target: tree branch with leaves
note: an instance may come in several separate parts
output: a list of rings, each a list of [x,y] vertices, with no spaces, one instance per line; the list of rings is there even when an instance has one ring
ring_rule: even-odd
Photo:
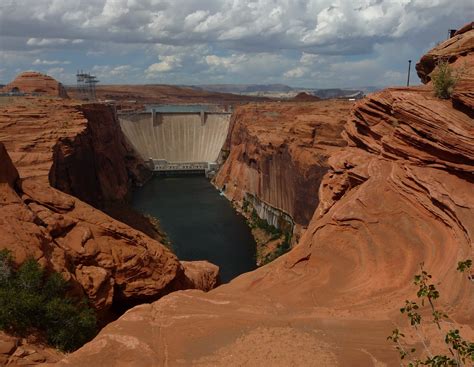
[[[440,293],[432,282],[432,275],[427,272],[424,268],[424,264],[420,263],[420,273],[415,275],[414,280],[414,284],[418,287],[417,294],[418,302],[406,300],[405,305],[399,310],[402,314],[406,315],[410,323],[410,326],[414,328],[423,346],[424,352],[418,353],[423,356],[419,358],[416,357],[417,348],[409,347],[405,340],[405,335],[397,328],[393,330],[391,335],[387,339],[393,342],[401,360],[401,366],[405,366],[412,367],[425,366],[436,367],[459,366],[459,367],[470,366],[474,365],[474,342],[464,339],[461,335],[459,329],[451,328],[443,335],[442,323],[449,320],[448,315],[438,308],[435,301],[440,297]],[[424,305],[429,305],[432,317],[431,321],[435,324],[440,336],[446,347],[448,353],[435,353],[431,350],[427,339],[423,332],[422,325],[425,320],[419,311]],[[458,263],[457,270],[461,273],[467,273],[468,279],[472,281],[472,277],[470,273],[472,265],[472,260],[468,259]]]

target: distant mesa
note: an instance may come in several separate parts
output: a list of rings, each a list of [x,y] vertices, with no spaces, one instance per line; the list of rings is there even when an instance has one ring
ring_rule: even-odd
[[[306,93],[307,92],[300,92],[302,93],[298,93],[293,99],[294,101],[299,102],[308,102],[321,100],[322,99],[314,95]]]
[[[363,98],[365,94],[374,92],[381,89],[378,87],[370,86],[354,89],[352,88],[348,89],[334,88],[326,89],[291,87],[287,85],[279,84],[213,84],[209,85],[205,85],[191,86],[191,88],[219,93],[234,93],[244,96],[265,97],[269,98],[293,100],[298,94],[303,93],[323,99],[341,98],[344,99],[358,99]]]
[[[48,96],[65,98],[69,98],[65,88],[62,84],[50,76],[38,72],[28,71],[17,75],[15,79],[0,90],[0,92],[12,95],[22,95],[27,94]]]

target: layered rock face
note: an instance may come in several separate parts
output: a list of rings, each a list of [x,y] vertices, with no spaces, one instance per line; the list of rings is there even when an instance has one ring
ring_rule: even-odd
[[[468,278],[456,271],[457,262],[473,257],[474,211],[474,138],[472,110],[451,100],[437,100],[429,88],[386,89],[357,103],[348,120],[344,135],[348,146],[332,153],[327,164],[331,167],[324,177],[319,192],[319,204],[299,244],[288,253],[270,264],[240,277],[208,293],[189,291],[173,293],[152,304],[139,306],[130,310],[117,321],[109,325],[92,341],[63,361],[60,366],[99,366],[103,364],[137,366],[222,366],[261,365],[284,366],[394,366],[400,364],[398,354],[386,338],[395,327],[401,327],[412,341],[419,341],[418,336],[410,334],[407,320],[398,310],[408,300],[416,299],[417,287],[411,283],[421,261],[432,275],[441,296],[436,303],[451,316],[446,327],[458,328],[467,340],[474,339],[474,286]],[[273,128],[253,130],[239,143],[249,148],[247,155],[255,157],[256,143],[270,134]],[[438,331],[428,326],[424,329],[427,345],[437,351]],[[238,163],[231,180],[251,177],[243,163]],[[237,122],[233,136],[235,142],[239,128]],[[422,313],[429,317],[430,309],[422,309]],[[238,189],[227,193],[238,197]],[[239,162],[231,153],[230,159]]]
[[[463,109],[465,113],[471,113],[471,117],[474,117],[471,112],[474,107],[474,21],[459,29],[453,37],[441,43],[422,57],[416,67],[419,76],[423,83],[431,83],[431,74],[435,71],[437,63],[441,61],[447,61],[453,69],[453,73],[458,80],[452,99],[458,109]]]
[[[68,98],[69,97],[63,85],[50,76],[37,72],[31,71],[25,72],[18,75],[13,81],[2,89],[6,92],[17,91],[25,93],[31,93],[55,97]]]
[[[54,148],[53,160],[54,164],[49,173],[49,180],[53,186],[78,198],[96,206],[109,201],[122,200],[127,197],[131,185],[140,184],[148,178],[150,174],[145,167],[142,160],[135,154],[123,135],[112,108],[99,104],[85,104],[77,108],[87,121],[87,128],[81,133],[71,138],[61,138]],[[91,175],[84,175],[84,171],[90,171]]]
[[[45,363],[53,363],[63,359],[63,354],[54,349],[43,344],[33,338],[21,338],[10,336],[0,331],[0,365],[5,366],[30,366]]]
[[[318,203],[317,191],[322,178],[328,169],[327,159],[333,152],[346,144],[340,135],[352,103],[345,101],[321,101],[310,103],[268,103],[250,104],[238,107],[234,114],[228,139],[224,148],[229,151],[229,155],[215,179],[215,184],[226,193],[227,198],[241,205],[246,195],[250,194],[267,204],[290,215],[296,224],[303,227],[307,226]]]
[[[447,61],[450,63],[454,63],[459,57],[464,58],[474,51],[474,38],[472,30],[474,29],[474,22],[463,27],[453,35],[455,36],[441,43],[424,55],[416,65],[416,70],[423,83],[428,83],[431,79],[430,75],[435,69],[438,62],[442,60]],[[468,67],[466,71],[472,72],[472,69]]]
[[[77,294],[87,296],[100,315],[106,314],[114,304],[129,305],[156,299],[171,290],[180,289],[179,284],[186,288],[203,285],[205,279],[215,283],[212,274],[217,275],[213,266],[200,265],[202,273],[189,277],[185,273],[186,267],[182,266],[174,254],[158,242],[124,224],[117,221],[79,199],[94,203],[104,200],[123,199],[140,164],[127,150],[122,133],[110,107],[103,105],[81,105],[77,101],[27,98],[19,98],[0,110],[0,151],[1,155],[0,178],[0,236],[2,240],[1,247],[11,250],[16,262],[21,264],[28,256],[37,259],[43,266],[61,273],[74,286]],[[205,284],[203,288],[208,289],[210,284]]]
[[[144,180],[146,174],[143,162],[134,155],[124,138],[114,114],[112,107],[101,104],[81,104],[76,101],[66,100],[62,101],[40,98],[18,98],[18,100],[0,109],[0,141],[4,143],[22,178],[32,178],[43,183],[50,183],[55,187],[95,206],[99,206],[108,200],[124,200],[131,185]]]

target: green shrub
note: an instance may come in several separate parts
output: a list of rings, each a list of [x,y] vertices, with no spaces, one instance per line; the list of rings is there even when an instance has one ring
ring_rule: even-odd
[[[253,209],[251,217],[251,227],[254,228],[260,228],[267,232],[268,233],[273,235],[271,239],[275,239],[281,236],[282,232],[279,229],[272,225],[267,222],[266,220],[259,217],[255,209]]]
[[[404,307],[400,308],[400,312],[407,316],[410,325],[416,332],[423,347],[423,350],[417,352],[417,349],[409,345],[405,340],[405,335],[397,328],[393,330],[391,335],[387,339],[393,342],[398,352],[403,366],[405,361],[408,367],[418,367],[422,366],[439,367],[458,366],[456,367],[474,366],[474,342],[463,338],[460,334],[460,332],[451,321],[448,315],[436,305],[436,301],[440,296],[435,284],[432,281],[432,276],[424,269],[423,262],[420,266],[421,272],[414,277],[414,283],[418,289],[416,293],[418,300],[414,301],[406,300]],[[445,346],[444,350],[432,350],[430,339],[424,332],[423,325],[429,323],[436,325],[442,342],[444,342]],[[468,273],[468,279],[473,280],[469,274],[472,263],[471,259],[458,262],[457,270],[462,273]],[[426,305],[431,310],[431,316],[426,321],[426,316],[422,315],[421,309]],[[442,323],[449,325],[449,329],[444,335]]]
[[[47,341],[55,347],[65,351],[75,350],[91,339],[96,333],[96,315],[86,302],[80,302],[67,296],[67,282],[57,273],[47,274],[34,259],[28,259],[15,271],[9,251],[1,250],[0,255],[0,329],[24,337],[36,330],[43,334]]]
[[[249,208],[250,204],[250,202],[245,198],[243,199],[242,210],[245,212],[247,212]]]
[[[279,245],[275,251],[269,254],[263,259],[262,264],[263,265],[267,264],[289,251],[291,247],[290,243],[291,241],[291,237],[290,233],[286,232],[284,241]]]
[[[455,74],[447,61],[440,61],[437,65],[435,72],[432,74],[431,78],[433,82],[433,85],[435,96],[442,99],[446,99],[450,98],[456,84],[459,78],[459,73]]]

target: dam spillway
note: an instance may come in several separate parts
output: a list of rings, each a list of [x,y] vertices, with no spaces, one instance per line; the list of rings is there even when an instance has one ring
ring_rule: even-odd
[[[144,160],[150,163],[152,169],[157,172],[186,171],[202,171],[207,173],[215,168],[218,157],[227,135],[231,113],[224,111],[213,110],[206,106],[177,106],[164,106],[153,108],[143,112],[123,113],[118,113],[121,129],[134,148]]]

